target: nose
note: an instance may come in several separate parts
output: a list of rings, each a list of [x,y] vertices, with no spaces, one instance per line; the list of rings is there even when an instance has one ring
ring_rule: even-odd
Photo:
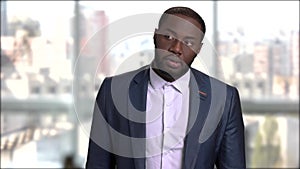
[[[182,42],[179,41],[181,40],[175,39],[172,43],[169,49],[169,51],[179,56],[182,54],[182,44],[183,46]]]

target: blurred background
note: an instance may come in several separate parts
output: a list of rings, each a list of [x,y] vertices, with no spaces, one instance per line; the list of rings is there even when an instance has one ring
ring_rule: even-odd
[[[133,68],[148,64],[152,61],[153,51],[152,32],[146,32],[127,37],[112,46],[109,45],[111,25],[121,19],[138,14],[151,13],[160,14],[169,7],[181,5],[191,7],[203,17],[207,25],[207,43],[203,44],[214,46],[215,51],[201,56],[203,60],[193,66],[238,88],[241,98],[246,134],[246,155],[248,168],[299,168],[299,1],[250,2],[208,1],[203,2],[195,1],[161,1],[126,2],[111,1],[45,1],[41,2],[19,1],[1,1],[1,168],[55,168],[84,167],[87,153],[89,130],[95,96],[104,77],[123,72],[128,64]],[[135,22],[133,26],[140,27],[144,22]],[[143,21],[158,23],[156,19]],[[118,31],[124,31],[121,26]]]

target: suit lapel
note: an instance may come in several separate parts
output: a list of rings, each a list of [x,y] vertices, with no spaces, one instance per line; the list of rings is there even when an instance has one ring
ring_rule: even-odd
[[[132,148],[134,160],[135,168],[145,168],[145,161],[146,143],[144,138],[146,138],[146,122],[145,124],[146,118],[146,108],[147,92],[148,86],[149,72],[147,67],[143,67],[144,70],[139,70],[135,76],[133,78],[130,84],[129,90],[128,111],[128,117],[132,120],[129,120],[129,124],[130,134],[131,137],[134,137],[131,142],[132,142]]]
[[[190,99],[189,116],[187,132],[188,132],[185,140],[184,163],[184,167],[182,168],[188,169],[192,169],[195,167],[197,158],[197,154],[200,146],[199,141],[199,136],[207,115],[210,103],[210,90],[207,90],[210,88],[209,81],[208,77],[192,69],[192,72],[190,80]]]

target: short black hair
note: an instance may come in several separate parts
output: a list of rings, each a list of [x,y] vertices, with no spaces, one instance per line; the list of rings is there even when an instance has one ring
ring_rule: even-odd
[[[162,22],[163,18],[168,15],[172,15],[179,14],[195,19],[201,26],[203,34],[205,34],[206,30],[206,26],[204,21],[200,15],[192,9],[187,7],[178,6],[176,7],[172,7],[166,10],[162,15],[159,21],[158,27],[159,26],[163,23]]]

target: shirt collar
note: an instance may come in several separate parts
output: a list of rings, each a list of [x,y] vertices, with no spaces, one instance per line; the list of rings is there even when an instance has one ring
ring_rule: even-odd
[[[182,76],[178,79],[172,82],[168,82],[163,79],[158,75],[157,75],[151,67],[150,70],[150,84],[154,89],[158,89],[161,88],[166,84],[172,85],[178,90],[182,93],[184,89],[186,89],[188,87],[190,79],[190,69]]]

